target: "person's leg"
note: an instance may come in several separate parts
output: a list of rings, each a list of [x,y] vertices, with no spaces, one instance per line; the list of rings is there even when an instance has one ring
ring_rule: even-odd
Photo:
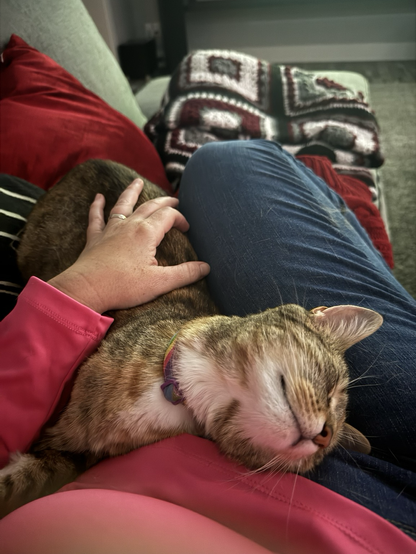
[[[223,313],[243,315],[283,303],[296,302],[308,309],[322,305],[354,304],[373,309],[382,314],[384,322],[379,331],[347,351],[352,380],[364,377],[351,388],[350,421],[369,436],[377,454],[395,456],[402,455],[416,457],[416,414],[413,407],[416,384],[416,303],[395,279],[355,217],[339,196],[302,164],[286,153],[275,143],[264,141],[240,141],[209,144],[196,152],[187,165],[180,187],[180,208],[190,223],[189,237],[199,257],[210,264],[212,269],[208,280],[211,292]]]
[[[199,257],[211,265],[211,273],[208,279],[211,292],[223,313],[243,315],[283,303],[296,302],[308,309],[322,305],[354,304],[376,310],[384,316],[384,323],[376,333],[349,349],[346,353],[353,383],[350,390],[349,421],[367,435],[373,447],[373,455],[409,467],[416,458],[416,413],[414,409],[414,393],[416,389],[416,303],[394,278],[387,266],[356,219],[339,196],[302,164],[286,153],[275,143],[264,141],[239,141],[208,144],[194,154],[185,169],[180,188],[180,208],[190,223],[189,237]]]
[[[324,459],[320,465],[304,476],[321,485],[367,508],[388,520],[411,537],[416,540],[416,473],[370,455],[347,451],[343,449],[337,449]]]
[[[218,554],[227,553],[268,554],[268,550],[237,532],[207,517],[178,505],[144,495],[105,489],[85,489],[61,492],[38,499],[19,508],[0,521],[0,533],[3,553],[8,554],[113,554],[158,554],[162,553],[177,554]]]

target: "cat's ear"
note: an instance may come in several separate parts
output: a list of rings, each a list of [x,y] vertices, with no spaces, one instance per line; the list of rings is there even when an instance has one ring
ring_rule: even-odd
[[[344,423],[342,431],[341,431],[339,444],[347,449],[366,454],[370,454],[371,450],[371,446],[367,438],[359,431],[347,423]]]
[[[354,344],[375,332],[381,325],[383,321],[383,317],[378,313],[372,310],[356,306],[348,305],[341,305],[328,308],[323,306],[311,310],[314,322],[318,327],[322,327],[329,331],[332,336],[336,338],[340,348],[344,351]]]

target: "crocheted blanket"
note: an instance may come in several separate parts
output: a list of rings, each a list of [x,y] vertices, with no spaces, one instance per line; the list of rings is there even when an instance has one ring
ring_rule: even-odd
[[[200,50],[187,55],[174,72],[160,109],[147,123],[145,131],[156,147],[164,163],[167,174],[175,189],[187,161],[195,150],[205,143],[213,141],[262,138],[276,141],[293,154],[324,154],[334,163],[344,166],[356,166],[370,168],[379,167],[384,161],[379,142],[379,128],[373,112],[361,92],[353,91],[323,76],[294,67],[273,64],[242,53],[220,50]]]
[[[378,123],[362,92],[352,90],[324,76],[295,67],[273,64],[242,53],[222,50],[199,50],[186,56],[173,74],[159,110],[146,124],[145,131],[154,144],[164,164],[165,170],[174,190],[178,188],[182,173],[188,160],[197,149],[207,142],[261,138],[278,141],[288,152],[299,157],[342,196],[359,220],[389,265],[393,267],[392,248],[377,206],[378,197],[377,186],[369,169],[381,166],[384,160],[380,147]],[[313,162],[312,156],[323,156],[330,161],[331,173],[323,163]]]

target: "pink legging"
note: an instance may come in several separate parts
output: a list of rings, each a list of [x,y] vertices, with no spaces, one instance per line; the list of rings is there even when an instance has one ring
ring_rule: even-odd
[[[194,512],[171,503],[145,496],[124,492],[96,489],[86,489],[58,493],[32,502],[10,514],[0,521],[0,535],[1,553],[6,554],[88,554],[177,554],[263,554],[269,551],[226,527]]]
[[[414,552],[414,541],[391,524],[367,509],[301,476],[251,473],[222,455],[214,443],[202,438],[184,434],[133,451],[123,456],[106,459],[84,473],[57,493],[23,506],[0,521],[0,554],[70,554],[121,553],[202,553],[247,554],[272,551],[281,554],[382,554],[393,552]]]

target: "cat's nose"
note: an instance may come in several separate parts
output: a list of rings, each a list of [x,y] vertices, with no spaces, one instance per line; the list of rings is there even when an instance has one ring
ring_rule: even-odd
[[[327,448],[329,445],[331,441],[333,433],[332,428],[327,424],[325,424],[320,434],[317,435],[311,440],[321,448]]]

